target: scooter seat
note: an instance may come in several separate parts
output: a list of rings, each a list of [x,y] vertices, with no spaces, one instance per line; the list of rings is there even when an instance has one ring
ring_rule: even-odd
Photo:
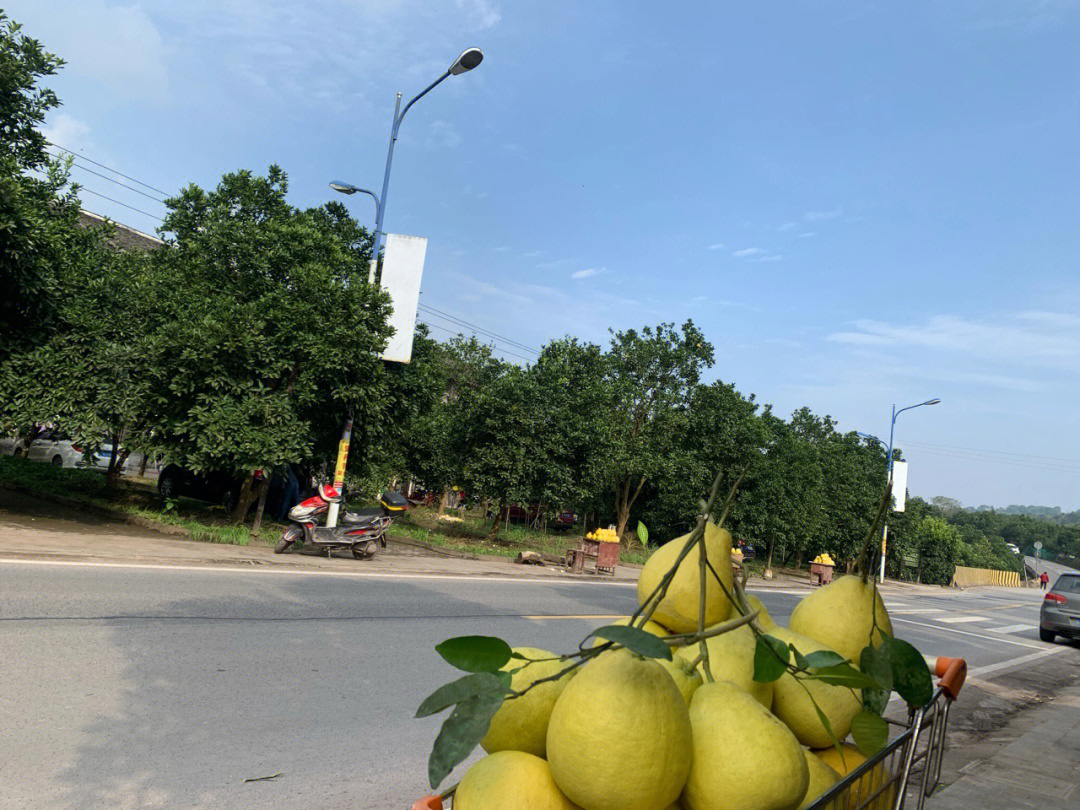
[[[371,523],[383,515],[382,510],[378,508],[362,509],[355,512],[347,512],[342,515],[342,523],[361,525]]]

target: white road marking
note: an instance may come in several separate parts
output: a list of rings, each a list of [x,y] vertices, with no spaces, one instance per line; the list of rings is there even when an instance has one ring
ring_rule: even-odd
[[[976,616],[957,616],[955,617],[951,617],[936,619],[937,621],[948,624],[992,621],[992,619],[988,617]]]
[[[357,571],[338,571],[298,568],[289,570],[277,567],[221,565],[213,566],[202,565],[138,563],[122,563],[58,560],[33,560],[0,557],[0,564],[135,569],[149,569],[156,570],[288,575],[293,576],[317,576],[377,579],[422,579],[503,582],[536,584],[587,585],[602,584],[636,588],[636,582],[588,580],[584,581],[558,577],[518,577],[498,575],[467,575],[371,572]]]
[[[892,610],[890,608],[890,614],[897,615],[922,614],[937,613],[945,612],[944,609],[932,608],[908,608],[910,609]]]
[[[1037,659],[1072,649],[1068,646],[1060,645],[1041,649],[1041,651],[1005,661],[976,668],[969,670],[968,676],[985,678],[989,674],[1024,664]]]
[[[989,676],[995,673],[1016,668],[1035,660],[1065,651],[1071,648],[1064,646],[1057,646],[1040,649],[1040,651],[993,664],[970,669],[966,676],[970,678],[980,678],[984,680],[990,680]],[[899,705],[903,703],[903,699],[895,694],[889,701],[888,706]],[[936,685],[937,679],[935,675],[934,680]]]
[[[1046,649],[1042,645],[995,636],[962,630],[952,627],[944,626],[900,618],[895,618],[893,622],[914,625],[938,632],[947,632],[991,641],[997,644],[1009,644],[1036,649]]]
[[[992,632],[1001,633],[1015,633],[1034,629],[1034,625],[1030,623],[1024,623],[1001,627],[989,628]]]

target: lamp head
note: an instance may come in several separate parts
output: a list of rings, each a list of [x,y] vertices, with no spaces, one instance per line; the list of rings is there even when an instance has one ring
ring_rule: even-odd
[[[940,403],[942,401],[938,398],[933,398],[935,399],[928,400],[928,401],[922,404],[926,405],[935,405]]]
[[[348,183],[337,181],[332,181],[329,185],[331,189],[337,192],[349,195],[353,194],[360,190],[358,187]]]
[[[483,52],[477,48],[469,48],[462,52],[449,69],[450,75],[459,75],[473,69],[479,65],[483,59]]]

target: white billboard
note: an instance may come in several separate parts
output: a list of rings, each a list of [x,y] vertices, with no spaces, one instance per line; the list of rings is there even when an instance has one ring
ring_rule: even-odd
[[[385,361],[410,363],[416,321],[416,317],[427,244],[427,238],[394,234],[386,234],[381,283],[390,296],[393,308],[389,324],[395,330],[381,356]]]
[[[898,512],[905,512],[906,496],[908,477],[908,463],[904,461],[895,461],[893,464],[892,477],[893,475],[893,487],[892,491],[895,505],[894,509]]]

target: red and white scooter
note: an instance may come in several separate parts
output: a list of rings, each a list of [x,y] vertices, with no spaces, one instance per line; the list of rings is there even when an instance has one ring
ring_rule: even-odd
[[[355,559],[369,559],[376,555],[379,545],[386,548],[385,534],[396,516],[408,507],[408,500],[398,492],[385,492],[380,498],[378,507],[353,512],[343,511],[339,513],[337,526],[332,528],[317,524],[318,518],[327,512],[331,503],[341,503],[343,497],[332,485],[320,484],[316,495],[309,498],[292,508],[287,515],[293,524],[286,529],[274,550],[280,554],[299,541],[324,549],[328,557],[335,548],[350,548]]]

